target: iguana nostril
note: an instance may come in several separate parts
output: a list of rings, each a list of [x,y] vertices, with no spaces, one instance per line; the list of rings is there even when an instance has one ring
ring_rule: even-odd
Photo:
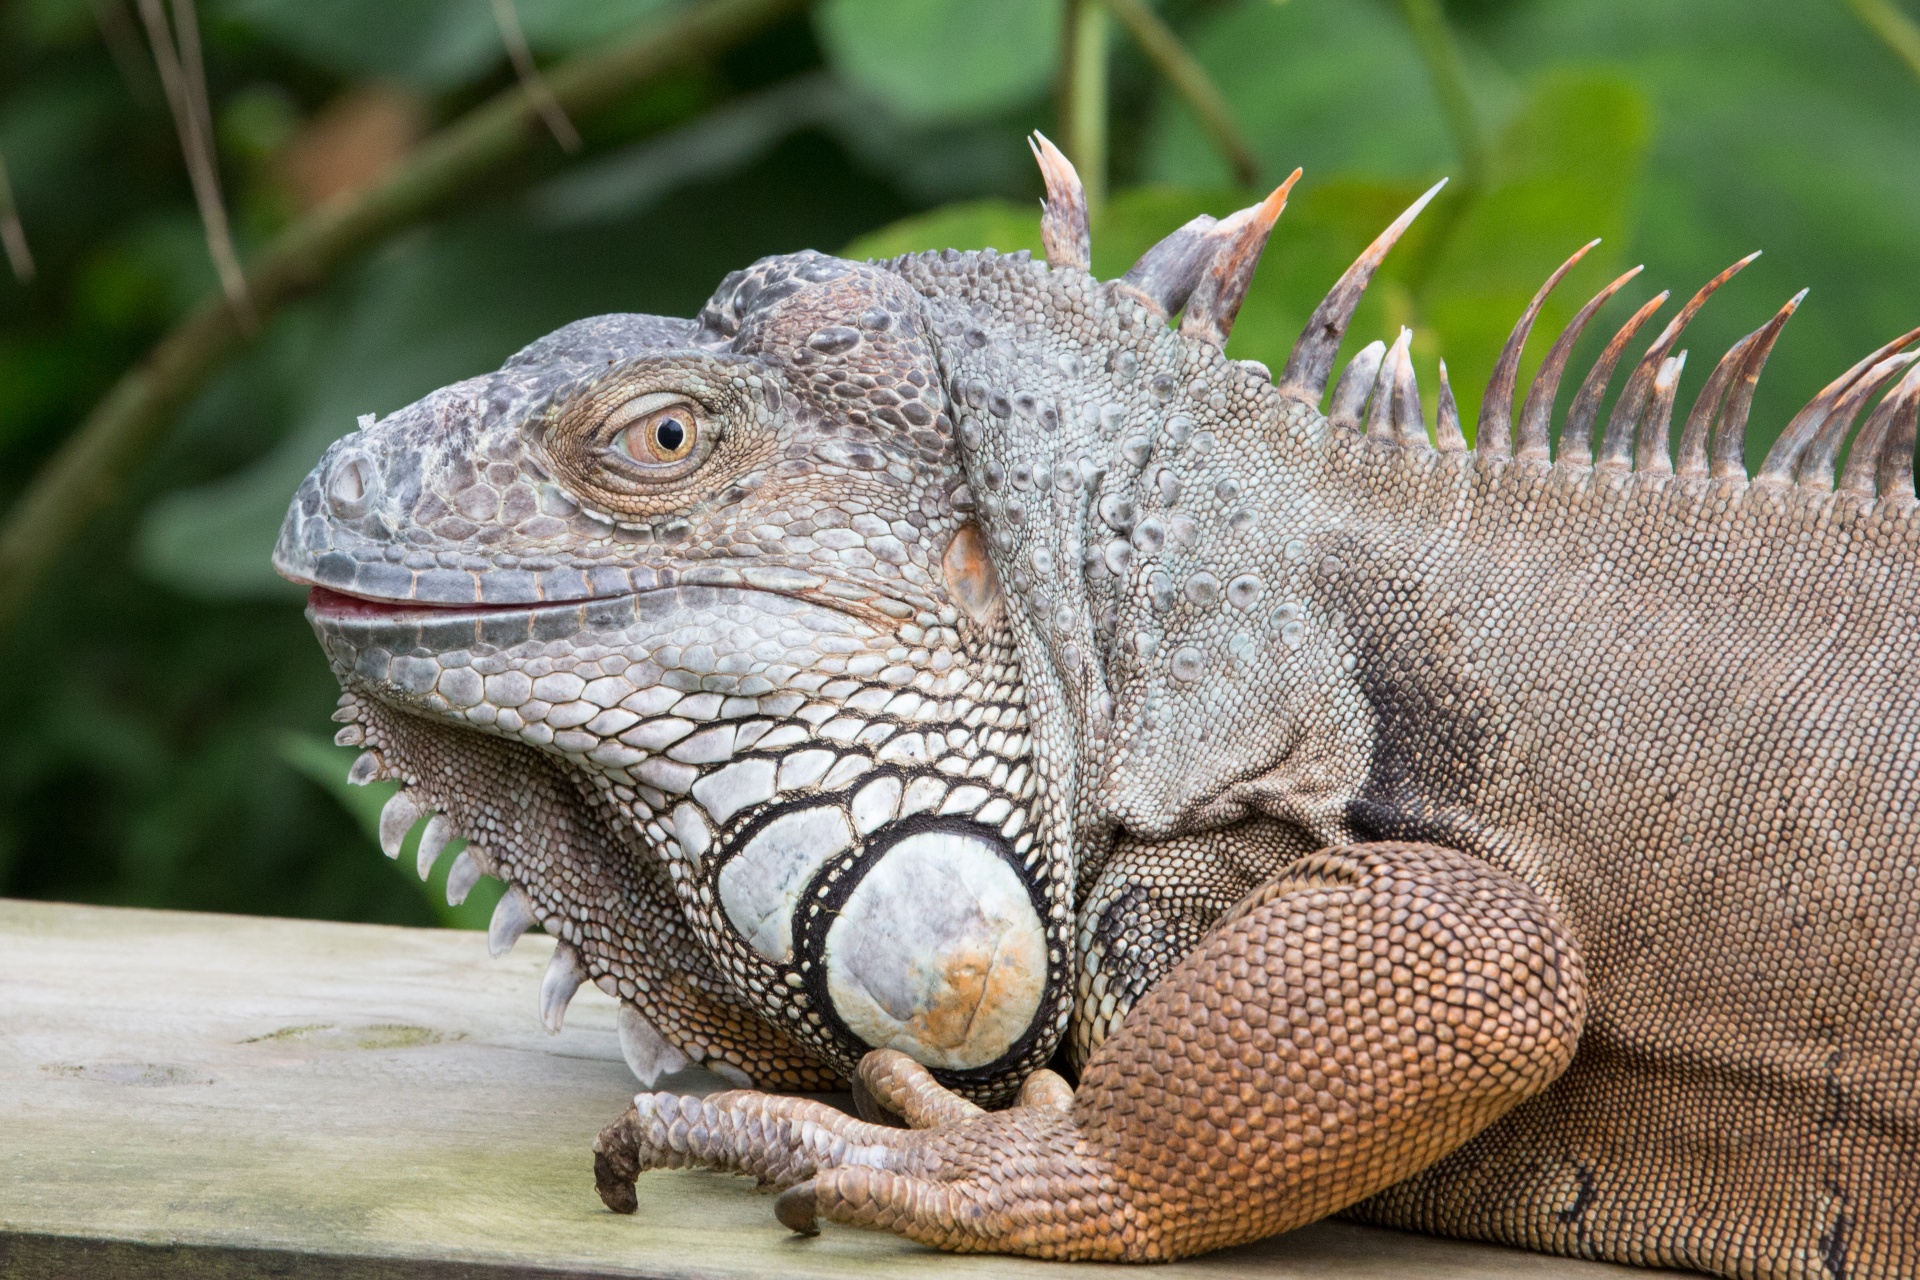
[[[337,460],[331,470],[327,482],[326,490],[329,504],[334,514],[341,518],[354,518],[364,514],[371,500],[377,481],[371,460],[363,455],[350,453]]]

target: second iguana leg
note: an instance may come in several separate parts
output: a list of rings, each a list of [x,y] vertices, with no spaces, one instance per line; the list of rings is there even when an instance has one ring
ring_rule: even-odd
[[[734,1135],[724,1167],[781,1167],[770,1181],[797,1180],[778,1205],[783,1222],[803,1227],[814,1218],[888,1230],[946,1249],[1064,1258],[1144,1261],[1179,1257],[1278,1233],[1329,1214],[1425,1167],[1554,1079],[1571,1060],[1584,1016],[1584,982],[1577,948],[1549,905],[1523,883],[1470,856],[1429,845],[1381,844],[1323,852],[1298,861],[1245,900],[1141,1001],[1089,1060],[1069,1111],[1043,1105],[955,1117],[939,1127],[901,1131],[847,1121],[839,1142],[796,1141],[787,1126],[755,1121],[771,1100],[744,1092],[711,1099]],[[628,1168],[687,1163],[682,1151],[639,1142]]]

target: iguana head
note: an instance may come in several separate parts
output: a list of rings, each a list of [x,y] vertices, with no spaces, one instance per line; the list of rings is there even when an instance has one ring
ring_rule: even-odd
[[[336,442],[297,492],[274,557],[281,574],[312,587],[309,615],[343,686],[341,741],[366,747],[354,776],[402,780],[382,825],[388,852],[430,811],[422,864],[453,834],[473,841],[455,889],[487,870],[513,885],[495,919],[496,944],[537,922],[563,939],[547,987],[549,1026],[583,978],[618,994],[676,1048],[773,1085],[802,1079],[705,1013],[679,1018],[700,973],[780,1033],[779,1045],[843,1074],[871,1047],[899,1047],[978,1097],[1000,1097],[1050,1056],[1074,1009],[1075,892],[1114,828],[1181,811],[1141,789],[1191,787],[1220,770],[1175,767],[1239,737],[1234,721],[1273,710],[1218,695],[1218,680],[1288,654],[1289,616],[1255,578],[1207,569],[1214,546],[1267,539],[1240,484],[1207,478],[1216,445],[1274,427],[1282,403],[1265,367],[1226,359],[1220,350],[1287,190],[1226,220],[1198,219],[1161,242],[1120,282],[1088,276],[1086,207],[1070,165],[1042,139],[1048,262],[951,251],[865,265],[807,252],[768,259],[728,277],[694,321],[618,314],[577,322],[524,349],[497,372],[443,389]],[[1330,296],[1288,369],[1301,421],[1326,426],[1315,408],[1355,300],[1405,218]],[[1317,706],[1311,680],[1286,695]]]
[[[803,252],[766,260],[728,277],[695,321],[615,314],[574,323],[521,351],[498,372],[449,387],[337,441],[298,490],[275,552],[280,572],[313,588],[308,612],[346,692],[343,740],[368,746],[360,776],[401,778],[391,843],[430,810],[475,842],[478,864],[517,883],[516,906],[576,947],[586,974],[619,990],[618,957],[596,953],[575,916],[623,913],[594,883],[557,894],[519,879],[516,843],[539,834],[487,829],[460,771],[461,741],[491,738],[557,766],[573,786],[581,827],[614,826],[626,837],[616,856],[659,859],[707,955],[763,1013],[824,1060],[845,1069],[869,1047],[893,1045],[964,1080],[1000,1078],[1012,1063],[1045,1061],[1065,1007],[1065,879],[1049,865],[1024,692],[992,564],[976,527],[923,299],[892,272]],[[403,741],[425,729],[444,745],[434,761],[410,759]]]

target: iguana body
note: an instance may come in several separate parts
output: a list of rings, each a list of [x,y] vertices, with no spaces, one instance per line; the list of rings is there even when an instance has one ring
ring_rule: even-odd
[[[867,265],[797,254],[731,276],[695,323],[628,316],[583,322],[336,445],[297,496],[275,561],[317,589],[311,615],[345,686],[342,739],[369,747],[357,775],[404,781],[384,826],[390,848],[429,810],[422,865],[455,833],[473,840],[453,879],[507,878],[496,948],[536,921],[563,940],[542,994],[550,1026],[583,978],[621,996],[628,1054],[645,1077],[694,1058],[761,1088],[813,1090],[854,1075],[870,1115],[904,1115],[908,1131],[746,1089],[696,1100],[644,1093],[598,1144],[602,1196],[630,1208],[639,1169],[692,1163],[787,1184],[780,1217],[885,1227],[944,1247],[1085,1258],[1162,1259],[1265,1236],[1343,1209],[1372,1221],[1571,1254],[1748,1276],[1907,1275],[1920,1269],[1920,859],[1916,859],[1914,420],[1920,377],[1904,379],[1862,429],[1837,493],[1831,460],[1865,397],[1907,367],[1888,347],[1822,394],[1750,483],[1738,461],[1751,388],[1779,322],[1735,348],[1667,459],[1677,329],[1658,338],[1597,442],[1593,414],[1624,335],[1574,400],[1557,461],[1544,456],[1564,338],[1511,432],[1518,329],[1468,453],[1443,386],[1436,447],[1428,442],[1403,344],[1357,356],[1322,416],[1328,372],[1354,303],[1406,217],[1330,293],[1279,381],[1219,349],[1284,194],[1224,222],[1183,228],[1119,283],[1089,277],[1076,179],[1048,149],[1050,266],[953,251]],[[1043,1067],[1063,1043],[1082,1073],[1076,1090]]]

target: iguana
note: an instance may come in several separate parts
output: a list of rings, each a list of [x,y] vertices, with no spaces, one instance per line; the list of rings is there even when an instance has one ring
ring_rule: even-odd
[[[620,999],[623,1047],[642,1080],[700,1061],[742,1087],[700,1098],[643,1092],[595,1145],[601,1197],[631,1212],[639,1170],[697,1164],[784,1186],[777,1216],[803,1232],[823,1217],[953,1249],[1081,1259],[1163,1260],[1271,1235],[1329,1214],[1566,1254],[1751,1277],[1920,1273],[1919,537],[1912,474],[1920,373],[1909,332],[1847,371],[1795,417],[1750,479],[1741,458],[1754,383],[1798,297],[1718,363],[1669,452],[1682,328],[1735,264],[1658,332],[1602,424],[1602,399],[1628,343],[1667,295],[1635,311],[1574,394],[1549,456],[1556,397],[1575,339],[1628,272],[1577,312],[1513,414],[1520,355],[1556,271],[1500,354],[1470,450],[1442,367],[1430,438],[1404,331],[1331,371],[1362,290],[1432,191],[1385,230],[1320,303],[1280,377],[1222,348],[1291,180],[1255,208],[1182,226],[1115,282],[1090,275],[1087,207],[1070,164],[1041,138],[1044,256],[946,251],[864,264],[802,251],[731,273],[694,320],[616,314],[581,321],[334,444],[296,494],[274,561],[312,591],[308,613],[342,685],[339,741],[364,747],[352,777],[401,781],[380,825],[390,855],[423,817],[422,872],[459,836],[450,897],[490,874],[508,882],[488,938],[496,954],[534,924],[560,939],[539,996],[550,1028],[587,979]],[[854,1084],[865,1120],[789,1095]]]

